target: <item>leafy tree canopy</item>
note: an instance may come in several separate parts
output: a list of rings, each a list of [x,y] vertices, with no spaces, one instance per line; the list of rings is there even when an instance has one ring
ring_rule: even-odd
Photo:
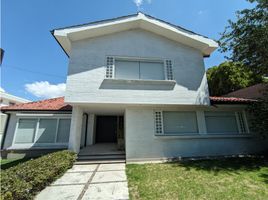
[[[207,70],[207,76],[209,88],[210,95],[215,96],[220,96],[236,90],[240,89],[262,82],[262,80],[261,76],[255,74],[247,68],[246,68],[240,64],[231,62],[225,62],[217,66],[215,66]]]
[[[228,59],[234,62],[239,62],[241,63],[255,73],[261,75],[268,74],[268,0],[246,0],[251,3],[257,5],[251,9],[246,9],[237,12],[237,21],[234,22],[230,20],[228,21],[229,25],[225,29],[219,42],[221,47],[220,52],[230,52]]]

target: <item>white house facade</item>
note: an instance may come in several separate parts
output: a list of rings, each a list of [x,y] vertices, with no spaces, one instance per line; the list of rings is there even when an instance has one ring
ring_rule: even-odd
[[[41,131],[38,138],[43,136],[44,140],[49,140],[50,136],[53,137],[56,146],[60,147],[60,142],[57,142],[58,135],[62,135],[63,146],[83,156],[92,155],[92,147],[96,146],[104,148],[109,147],[101,144],[114,144],[123,154],[127,162],[166,160],[179,157],[217,156],[252,153],[265,149],[267,142],[255,136],[250,130],[250,121],[245,109],[250,100],[245,99],[219,98],[209,96],[208,87],[204,64],[204,57],[208,57],[218,46],[217,42],[200,35],[142,13],[138,14],[71,27],[56,29],[51,32],[69,58],[66,94],[64,100],[65,104],[72,106],[72,112],[64,116],[70,119],[63,127],[70,127],[65,130],[59,130],[62,114],[54,113],[54,117],[58,116],[57,121],[45,121],[44,128],[53,129],[54,136],[49,134],[53,131]],[[20,127],[24,127],[28,122],[18,120],[18,110],[14,119],[16,126],[10,137],[13,142],[3,146],[7,149],[13,149],[16,144],[16,132],[20,132]],[[36,123],[32,123],[32,131],[40,128],[40,118]],[[51,148],[44,142],[43,147]],[[45,111],[39,111],[40,117]],[[13,111],[7,109],[7,113]],[[64,135],[64,131],[69,133]],[[34,118],[34,114],[30,118]]]

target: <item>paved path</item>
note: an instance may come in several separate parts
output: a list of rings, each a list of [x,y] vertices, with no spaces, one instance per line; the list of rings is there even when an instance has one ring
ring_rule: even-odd
[[[68,170],[64,175],[42,191],[37,195],[35,199],[38,200],[96,200],[96,199],[103,200],[118,200],[116,199],[124,200],[129,199],[129,195],[128,191],[127,180],[125,170],[125,163],[118,163],[116,164],[102,164],[80,165],[74,165],[73,168]]]

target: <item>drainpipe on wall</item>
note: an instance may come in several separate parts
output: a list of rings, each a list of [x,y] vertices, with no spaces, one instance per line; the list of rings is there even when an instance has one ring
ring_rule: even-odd
[[[88,123],[88,114],[86,113],[83,114],[86,116],[85,130],[85,137],[84,146],[87,146],[87,137]]]

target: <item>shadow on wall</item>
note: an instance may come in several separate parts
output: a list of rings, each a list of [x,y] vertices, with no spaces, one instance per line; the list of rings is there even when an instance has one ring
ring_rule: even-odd
[[[198,104],[204,105],[208,105],[210,104],[209,95],[208,85],[207,82],[206,73],[204,73],[202,80],[200,84],[200,86],[198,90],[196,101],[195,103]]]
[[[175,86],[176,82],[160,82],[147,80],[143,81],[137,80],[118,80],[108,79],[104,79],[99,88],[100,89],[109,89],[128,90],[169,90],[173,90]]]

